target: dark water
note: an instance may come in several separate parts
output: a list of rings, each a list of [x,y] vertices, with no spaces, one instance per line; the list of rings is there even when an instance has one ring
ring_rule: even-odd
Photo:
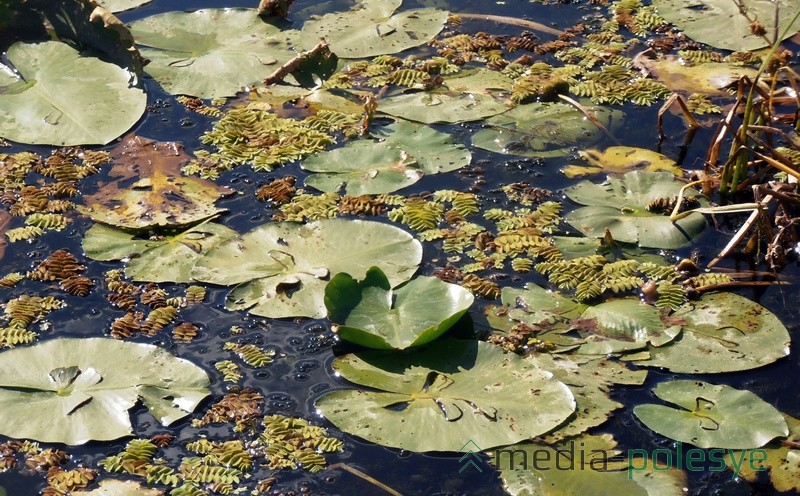
[[[349,351],[347,347],[336,342],[326,321],[265,319],[223,310],[227,289],[211,289],[204,304],[181,310],[183,320],[202,324],[201,335],[189,344],[174,344],[169,337],[157,337],[155,342],[206,368],[213,377],[219,377],[212,363],[231,357],[221,349],[233,324],[247,329],[242,341],[265,345],[278,350],[280,356],[268,368],[258,371],[242,366],[242,386],[256,388],[267,396],[266,413],[296,415],[315,420],[345,441],[345,453],[327,456],[330,463],[344,462],[367,473],[405,495],[504,495],[498,476],[487,464],[460,474],[459,454],[418,454],[380,447],[341,433],[317,415],[312,404],[322,393],[346,385],[329,372],[334,355]],[[5,300],[23,294],[55,294],[68,304],[48,317],[54,328],[41,336],[99,336],[107,330],[111,321],[125,313],[112,307],[95,291],[87,298],[72,297],[38,282],[26,281],[15,288],[3,291]],[[557,171],[566,161],[521,159],[473,149],[473,163],[487,170],[478,191],[485,202],[499,201],[498,186],[524,180],[535,186],[558,190],[570,183]],[[750,389],[788,415],[800,416],[798,354],[793,354],[779,362],[757,370],[732,374],[695,376],[701,380]],[[134,132],[153,139],[183,141],[189,151],[199,147],[199,134],[210,127],[211,119],[187,111],[150,79],[145,82],[151,108]],[[627,406],[593,433],[610,432],[619,442],[621,448],[674,448],[674,442],[653,434],[632,416],[633,405],[652,401],[651,388],[660,381],[690,376],[651,371],[647,383],[640,387],[618,387],[613,396]],[[242,233],[269,220],[274,211],[255,200],[254,191],[274,178],[289,174],[302,178],[304,174],[295,163],[270,174],[252,172],[246,167],[224,174],[219,181],[245,193],[219,203],[231,211],[221,221]],[[573,24],[581,17],[596,12],[595,7],[580,3],[544,6],[526,1],[512,0],[502,3],[473,1],[444,6],[456,12],[477,12],[528,18],[563,29]],[[48,234],[31,244],[11,243],[1,263],[3,272],[30,269],[55,249],[63,248],[80,255],[80,239],[92,222],[76,217],[67,230]],[[285,470],[276,473],[278,491],[329,495],[386,494],[348,473],[327,470],[315,475]],[[771,486],[732,479],[730,471],[689,473],[689,495],[726,495],[771,494]],[[701,168],[711,131],[701,129],[687,148],[683,146],[685,128],[678,117],[666,117],[667,138],[659,150],[690,168]],[[616,134],[625,145],[657,149],[656,108],[625,106],[626,126]],[[800,300],[794,286],[741,291],[777,314],[796,338]],[[127,22],[164,11],[222,6],[216,1],[159,0],[119,16]],[[467,174],[454,173],[426,178],[401,192],[407,194],[446,188],[465,190],[473,186],[476,178]],[[92,466],[106,456],[120,452],[126,440],[69,448],[75,464]],[[37,494],[44,486],[41,476],[30,477],[13,470],[0,474],[0,483],[11,496]],[[714,257],[729,238],[710,228],[695,247],[674,253],[679,258],[698,251],[701,264]],[[137,436],[143,437],[166,431],[141,407],[132,413]],[[445,264],[443,254],[427,244],[422,274]],[[88,267],[86,275],[101,284],[103,272],[122,265],[82,260]],[[469,143],[469,136],[480,128],[479,124],[442,127],[452,133],[458,142]],[[526,282],[545,283],[541,275],[514,275],[500,284],[520,287]],[[487,330],[481,311],[488,301],[478,299],[472,310],[475,332]],[[185,420],[169,430],[180,438],[198,436]],[[519,30],[488,23],[474,30],[515,33]],[[735,230],[741,217],[722,222],[718,230],[727,235]],[[217,381],[211,386],[216,399],[226,392],[227,385]],[[254,7],[255,1],[228,0],[224,6]],[[729,267],[750,269],[747,260],[724,262]],[[789,279],[797,279],[797,265],[791,265],[783,272]],[[13,146],[9,152],[30,149],[45,153],[45,148]],[[298,1],[292,10],[313,6],[314,2]],[[223,430],[210,426],[200,432],[212,435]],[[93,188],[84,180],[84,193],[91,193]],[[165,284],[164,289],[175,290],[177,286]],[[256,478],[267,475],[267,471],[255,473]],[[468,325],[459,332],[471,333]]]

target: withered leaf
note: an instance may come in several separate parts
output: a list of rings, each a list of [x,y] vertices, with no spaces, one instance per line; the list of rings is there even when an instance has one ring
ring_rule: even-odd
[[[137,229],[152,227],[172,227],[186,225],[205,219],[224,211],[213,204],[224,195],[232,194],[233,190],[199,178],[181,175],[181,166],[191,160],[179,142],[158,142],[134,135],[129,135],[112,151],[113,167],[109,174],[113,181],[102,186],[95,194],[85,197],[86,206],[78,209],[96,221],[124,228]]]

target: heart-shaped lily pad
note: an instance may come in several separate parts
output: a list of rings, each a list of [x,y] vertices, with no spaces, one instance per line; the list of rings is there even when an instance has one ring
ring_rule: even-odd
[[[235,231],[219,224],[208,222],[171,234],[164,234],[147,239],[132,232],[100,224],[96,224],[86,232],[82,245],[87,257],[103,261],[127,259],[125,275],[137,281],[187,283],[192,281],[191,272],[194,264],[212,248],[239,235]]]
[[[346,390],[329,393],[316,401],[316,406],[328,420],[342,430],[382,445],[416,451],[458,451],[468,439],[484,449],[528,439],[552,430],[572,414],[575,408],[575,401],[568,387],[555,379],[551,373],[539,368],[535,360],[504,352],[500,347],[477,341],[440,340],[408,353],[372,351],[347,355],[334,360],[334,368],[343,378],[374,390]]]
[[[610,177],[601,185],[585,181],[564,190],[569,199],[586,206],[570,212],[566,218],[567,222],[587,236],[602,238],[608,228],[614,240],[626,243],[638,243],[641,247],[676,249],[687,245],[706,228],[706,222],[703,214],[693,213],[675,222],[671,221],[668,215],[649,210],[649,206],[658,201],[676,197],[683,185],[669,172],[646,172],[634,171],[625,174],[622,178]],[[695,196],[702,205],[706,201],[695,191],[690,189],[685,192],[685,196]]]
[[[474,299],[470,291],[458,285],[446,283],[438,278],[421,276],[413,279],[393,291],[388,279],[379,267],[371,267],[362,281],[358,281],[348,274],[341,273],[332,278],[325,290],[325,303],[330,321],[339,324],[336,331],[343,339],[372,348],[383,349],[403,349],[428,343],[441,335],[448,329],[467,311]]]
[[[230,310],[248,309],[250,313],[273,318],[303,316],[321,318],[325,317],[324,294],[325,286],[333,273],[345,272],[359,278],[363,277],[370,266],[381,266],[393,286],[409,279],[420,263],[422,252],[421,244],[405,231],[383,223],[358,220],[330,219],[320,220],[303,225],[291,222],[265,224],[242,236],[228,241],[209,251],[195,266],[192,275],[195,280],[216,284],[238,286],[228,295],[227,306]]]
[[[93,57],[85,57],[68,45],[60,42],[50,41],[32,44],[19,42],[12,45],[6,55],[18,74],[0,64],[0,137],[24,143],[61,145],[105,144],[121,135],[133,126],[145,111],[146,95],[141,89],[130,86],[131,74],[118,66]]]
[[[780,412],[750,391],[740,390],[724,385],[716,385],[692,380],[679,380],[659,384],[653,391],[656,396],[679,407],[651,404],[637,405],[633,413],[649,428],[669,438],[704,448],[747,449],[759,448],[775,438],[788,436],[789,432],[785,419]]]
[[[167,12],[136,21],[130,27],[144,57],[151,60],[145,69],[168,93],[192,95],[203,98],[234,96],[242,87],[259,81],[295,55],[284,40],[280,29],[262,20],[255,9],[204,9],[193,12]]]
[[[85,443],[91,440],[112,440],[132,434],[128,411],[140,400],[162,425],[169,425],[189,414],[209,392],[209,378],[201,368],[154,345],[127,342],[103,338],[62,338],[43,342],[27,347],[16,348],[0,353],[0,368],[3,372],[0,382],[0,433],[18,438],[27,438],[45,442],[58,442],[72,445]]]

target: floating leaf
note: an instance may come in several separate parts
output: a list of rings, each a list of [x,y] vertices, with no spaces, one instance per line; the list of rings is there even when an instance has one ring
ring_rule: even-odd
[[[611,387],[616,384],[633,385],[643,385],[648,373],[643,370],[632,371],[622,363],[605,358],[558,354],[538,354],[537,359],[540,367],[552,372],[557,379],[565,383],[572,390],[577,405],[574,417],[564,425],[543,438],[549,443],[559,441],[580,434],[591,428],[603,424],[612,413],[625,405],[611,399],[609,395]]]
[[[134,230],[149,227],[171,227],[189,224],[205,219],[224,211],[214,206],[214,202],[222,196],[233,192],[229,188],[195,177],[181,175],[181,166],[191,160],[179,142],[158,142],[130,134],[113,152],[114,165],[109,173],[112,181],[102,186],[95,194],[83,198],[87,206],[79,209],[96,221]]]
[[[800,9],[800,4],[792,0],[743,0],[735,2],[728,0],[653,0],[652,5],[665,20],[675,25],[693,40],[719,48],[734,51],[751,51],[771,45],[774,39],[788,27],[790,22]],[[750,24],[757,20],[763,30],[763,35],[754,34]]]
[[[650,349],[650,359],[636,362],[639,365],[664,367],[674,372],[685,373],[719,373],[753,369],[773,362],[789,354],[790,337],[786,328],[775,315],[759,304],[736,294],[722,293],[704,294],[699,301],[686,303],[671,316],[685,321],[681,337],[666,346]]]
[[[334,369],[345,379],[379,391],[349,390],[332,392],[319,399],[315,405],[329,421],[342,430],[382,445],[417,451],[459,451],[467,438],[484,449],[528,439],[552,430],[573,413],[576,404],[567,386],[554,379],[551,373],[539,368],[535,360],[506,353],[500,348],[486,343],[474,341],[442,340],[410,353],[371,351],[348,355],[334,360]]]
[[[589,354],[607,354],[646,348],[649,342],[652,346],[661,346],[675,339],[681,332],[681,326],[666,326],[662,323],[658,309],[650,305],[644,304],[637,298],[621,298],[610,300],[588,307],[580,317],[584,319],[596,319],[597,328],[583,339],[587,342],[578,349],[578,353]]]
[[[780,412],[750,391],[740,390],[724,385],[716,385],[692,380],[680,380],[661,383],[652,390],[656,396],[681,408],[652,404],[637,405],[633,413],[649,428],[669,438],[704,448],[746,449],[759,448],[774,438],[787,436],[789,432],[786,422]]]
[[[83,248],[87,257],[97,260],[107,261],[114,260],[127,260],[125,276],[137,281],[187,283],[192,281],[191,274],[193,265],[212,248],[239,235],[234,231],[217,223],[204,223],[184,231],[168,235],[161,235],[152,239],[142,238],[135,233],[95,223],[86,233],[83,243]]]
[[[132,9],[137,7],[148,3],[153,0],[99,0],[99,3],[105,7],[109,10],[113,12],[118,12]]]
[[[212,250],[196,264],[192,274],[194,279],[214,284],[238,286],[228,295],[227,306],[230,310],[248,309],[252,314],[276,318],[296,316],[325,317],[324,288],[331,275],[343,272],[362,279],[368,268],[376,265],[381,267],[392,285],[396,285],[410,278],[420,263],[422,250],[421,244],[405,231],[382,223],[358,220],[326,219],[302,225],[290,222],[265,224],[242,236],[224,243]]]
[[[610,177],[600,185],[585,181],[564,190],[568,198],[580,204],[588,206],[572,211],[566,218],[567,222],[587,236],[602,238],[608,228],[614,240],[626,243],[637,243],[643,247],[676,249],[687,245],[706,228],[706,221],[702,214],[693,213],[673,223],[667,215],[651,212],[647,208],[651,201],[666,197],[675,197],[683,185],[669,172],[644,172],[634,171],[625,174],[622,178]],[[696,191],[690,189],[685,192],[685,196],[700,195]]]
[[[565,176],[572,178],[604,172],[609,173],[617,173],[626,172],[633,169],[649,172],[666,171],[679,176],[683,171],[674,161],[659,153],[642,148],[623,146],[613,146],[608,148],[603,152],[593,149],[589,149],[579,152],[580,157],[589,162],[589,166],[569,165],[561,169]]]
[[[441,335],[455,323],[467,311],[474,299],[471,293],[461,286],[447,283],[435,277],[416,277],[393,291],[388,280],[379,267],[371,267],[361,282],[343,272],[334,276],[325,288],[325,304],[331,321],[338,324],[337,334],[345,340],[372,348],[385,349],[403,349],[428,343]]]
[[[498,101],[492,96],[476,92],[467,92],[449,91],[443,88],[431,91],[415,92],[407,93],[380,100],[378,111],[396,117],[427,124],[440,123],[454,123],[478,120],[508,111],[509,107]]]
[[[680,470],[669,467],[648,465],[647,460],[634,458],[627,459],[621,450],[614,449],[617,443],[609,434],[597,436],[586,435],[553,445],[534,443],[523,443],[496,450],[493,462],[499,469],[504,488],[510,496],[556,496],[586,494],[601,496],[646,496],[650,495],[669,496],[683,496],[686,490],[686,475]],[[628,464],[643,468],[633,470]]]
[[[343,58],[360,58],[386,54],[394,54],[424,44],[439,33],[447,20],[448,12],[431,8],[423,8],[395,13],[396,9],[402,4],[402,0],[360,0],[358,9],[345,12],[327,14],[305,22],[299,34],[293,35],[305,49],[310,49],[317,44],[320,38],[325,38],[334,53]]]
[[[126,481],[115,479],[105,479],[100,482],[98,487],[89,491],[71,491],[71,494],[77,496],[163,496],[164,492],[160,490],[152,488],[145,488],[140,483],[133,481]]]
[[[11,222],[11,215],[4,210],[0,210],[0,259],[2,259],[4,255],[7,243],[5,234],[8,229]]]
[[[414,158],[400,148],[369,140],[362,140],[349,143],[344,147],[317,154],[304,160],[302,164],[303,169],[314,172],[306,178],[305,185],[326,192],[337,192],[343,189],[349,195],[379,194],[392,192],[413,184],[419,180],[423,174]]]
[[[294,55],[282,39],[280,29],[263,21],[257,14],[255,9],[204,9],[193,12],[167,12],[142,19],[131,24],[131,31],[140,47],[142,55],[151,60],[146,69],[162,86],[170,94],[183,94],[206,98],[233,96],[243,87],[257,82]]]
[[[736,84],[742,76],[755,77],[757,69],[733,63],[714,62],[696,63],[687,64],[682,58],[674,56],[668,56],[653,58],[641,54],[635,58],[637,66],[647,71],[652,77],[661,82],[673,91],[684,93],[698,93],[707,95],[731,97],[726,88]]]
[[[0,63],[0,136],[23,143],[60,145],[105,144],[124,133],[136,123],[145,110],[146,96],[142,90],[129,85],[130,73],[117,66],[92,57],[83,57],[74,49],[63,43],[50,41],[32,44],[17,42],[8,49],[7,59],[18,70],[19,76]]]
[[[574,146],[587,146],[601,140],[603,133],[577,109],[570,105],[559,103],[531,103],[525,105],[521,105],[503,114],[491,118],[486,121],[486,128],[473,135],[472,144],[477,147],[498,153],[538,157],[559,157],[569,154]],[[623,114],[619,111],[601,107],[587,107],[607,129],[613,129],[621,124]]]
[[[736,476],[740,475],[750,482],[756,482],[759,478],[759,474],[765,470],[769,470],[770,480],[775,490],[779,492],[800,491],[800,450],[792,448],[778,441],[774,441],[760,450],[747,450],[740,452],[729,452],[725,456],[727,466],[734,470]],[[796,447],[800,437],[800,420],[784,414],[789,429],[789,433],[787,441]]]
[[[434,174],[456,170],[469,164],[471,160],[471,153],[462,145],[454,144],[450,135],[416,123],[400,121],[379,128],[372,134],[384,140],[377,142],[360,140],[352,142],[345,147],[317,154],[302,161],[302,168],[316,173],[306,179],[305,184],[325,192],[335,192],[342,188],[350,195],[379,194],[395,191],[416,182],[425,174]]]
[[[0,353],[0,367],[4,372],[0,381],[0,407],[4,413],[0,420],[0,431],[5,435],[75,445],[94,440],[112,440],[132,434],[128,411],[140,400],[161,424],[169,425],[189,414],[208,393],[209,378],[202,369],[153,345],[127,342],[103,338],[63,338],[43,342],[29,347],[11,349]]]

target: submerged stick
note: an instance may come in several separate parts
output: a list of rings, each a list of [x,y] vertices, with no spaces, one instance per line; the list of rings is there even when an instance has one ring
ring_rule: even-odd
[[[352,474],[357,476],[394,496],[403,496],[403,495],[390,487],[365,473],[344,463],[336,463],[328,467],[328,469],[342,469]]]
[[[468,13],[453,13],[463,19],[470,19],[490,21],[518,26],[527,28],[558,36],[562,35],[563,32],[540,23],[523,19],[495,15]]]
[[[591,112],[582,105],[573,99],[562,94],[559,94],[558,97],[573,106],[581,112],[599,129],[618,146],[622,146],[622,143],[614,137],[612,133],[604,126],[599,121]]]

